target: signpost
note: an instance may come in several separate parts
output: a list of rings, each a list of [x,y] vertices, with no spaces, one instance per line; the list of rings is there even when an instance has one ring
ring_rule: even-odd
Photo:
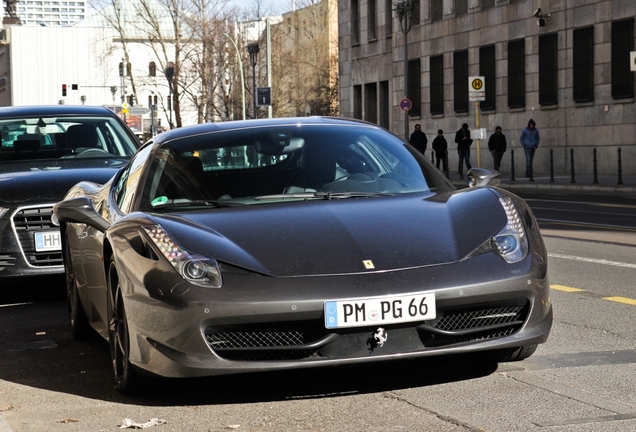
[[[475,117],[475,128],[478,129],[480,128],[480,102],[485,100],[485,76],[470,76],[468,80],[468,84],[469,98],[470,101],[475,101]],[[477,166],[480,167],[481,165],[481,147],[480,149],[481,140],[477,138]]]
[[[272,105],[271,100],[271,87],[258,87],[257,90],[257,106],[270,106]]]

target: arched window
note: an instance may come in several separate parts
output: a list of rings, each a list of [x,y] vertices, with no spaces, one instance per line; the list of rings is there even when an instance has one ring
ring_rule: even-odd
[[[149,63],[149,76],[154,77],[156,76],[156,63],[153,61]]]

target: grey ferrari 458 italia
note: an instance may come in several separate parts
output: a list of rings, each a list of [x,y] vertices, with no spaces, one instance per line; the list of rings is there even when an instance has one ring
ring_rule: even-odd
[[[136,389],[140,375],[188,377],[393,361],[463,353],[484,353],[499,361],[523,360],[548,338],[552,320],[546,250],[537,224],[528,204],[510,192],[497,188],[499,173],[475,168],[468,173],[469,188],[457,190],[423,155],[391,133],[375,125],[348,119],[305,117],[204,124],[165,132],[145,144],[106,185],[80,181],[53,210],[61,223],[70,321],[74,337],[84,337],[95,331],[108,340],[117,384],[122,393]]]

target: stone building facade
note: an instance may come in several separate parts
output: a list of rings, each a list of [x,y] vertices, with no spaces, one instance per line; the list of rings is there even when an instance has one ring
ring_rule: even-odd
[[[514,149],[514,171],[523,177],[525,165],[524,153],[518,137],[530,118],[534,119],[541,134],[541,145],[535,156],[534,171],[569,174],[574,160],[575,173],[592,174],[595,154],[598,174],[617,174],[620,156],[622,174],[636,174],[636,108],[634,90],[635,75],[630,55],[635,49],[636,0],[407,0],[415,3],[408,39],[408,62],[404,61],[404,34],[395,11],[401,2],[389,0],[339,0],[340,108],[343,116],[363,119],[382,126],[405,138],[405,115],[399,103],[407,96],[414,104],[408,116],[409,131],[419,122],[429,138],[429,145],[439,129],[443,129],[449,144],[449,165],[452,172],[457,170],[457,155],[454,135],[464,122],[475,130],[477,121],[486,131],[486,139],[473,142],[471,160],[474,166],[492,168],[493,162],[487,148],[487,139],[497,126],[502,126],[509,145],[501,167],[502,173],[510,172]],[[486,99],[478,104],[468,99],[468,76],[485,76]],[[408,92],[404,87],[406,69],[408,80]]]

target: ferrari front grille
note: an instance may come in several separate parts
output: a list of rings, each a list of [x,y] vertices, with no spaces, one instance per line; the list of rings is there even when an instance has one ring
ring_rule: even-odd
[[[304,342],[304,333],[297,331],[281,331],[277,332],[273,331],[271,332],[227,332],[210,334],[206,334],[207,341],[210,346],[215,349],[232,348],[276,347],[302,345]]]
[[[12,222],[16,236],[25,258],[28,264],[33,267],[50,267],[63,265],[62,251],[36,251],[34,235],[38,233],[54,232],[60,229],[52,224],[53,205],[45,206],[23,207],[18,209],[12,216]]]
[[[447,331],[455,331],[485,327],[519,321],[525,318],[523,315],[524,306],[509,306],[505,307],[499,307],[487,308],[475,310],[461,311],[445,313],[441,318],[434,326],[436,329]]]

